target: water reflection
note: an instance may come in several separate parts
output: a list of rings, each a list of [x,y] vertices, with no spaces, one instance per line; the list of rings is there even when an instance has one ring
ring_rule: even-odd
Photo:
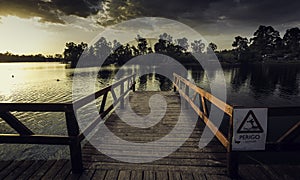
[[[268,97],[273,99],[273,103],[276,99],[283,100],[283,99],[288,100],[293,99],[293,102],[288,103],[298,102],[300,74],[300,65],[272,64],[274,65],[260,64],[254,65],[247,65],[235,67],[224,67],[223,70],[227,85],[227,89],[229,100],[234,102],[234,104],[242,105],[246,102],[253,102],[257,101],[259,105],[262,98]],[[153,90],[168,91],[172,89],[172,81],[169,79],[159,74],[155,74],[158,67],[148,67],[151,68],[152,73],[141,76],[137,78],[138,86],[138,90]],[[188,72],[187,78],[194,80],[197,85],[210,92],[210,81],[218,82],[218,78],[214,72],[210,75],[213,79],[208,79],[205,71],[200,67],[192,67]],[[122,68],[122,70],[112,69],[107,69],[99,71],[98,78],[103,80],[108,79],[112,79],[117,72],[125,76],[138,72],[139,66]]]

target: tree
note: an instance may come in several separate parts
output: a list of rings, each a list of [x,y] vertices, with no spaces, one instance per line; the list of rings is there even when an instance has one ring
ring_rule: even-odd
[[[195,53],[203,53],[205,46],[205,44],[201,41],[203,40],[193,40],[195,41],[191,43],[192,52]]]
[[[188,39],[184,37],[185,38],[176,39],[175,41],[177,44],[178,45],[182,47],[185,53],[186,51],[187,53],[188,47],[189,49]]]
[[[287,30],[283,38],[283,42],[287,53],[291,53],[297,55],[299,55],[300,47],[300,30],[297,26],[296,28],[292,28]]]
[[[71,67],[76,67],[76,66],[78,62],[80,57],[84,50],[85,49],[87,48],[87,44],[82,42],[81,43],[77,45],[73,42],[68,42],[67,44],[66,42],[66,47],[63,54],[64,54],[64,59],[71,62]]]
[[[138,34],[136,39],[138,43],[138,50],[140,51],[140,55],[143,55],[147,53],[147,51],[148,47],[147,47],[148,45],[147,40],[139,35]]]
[[[208,52],[212,50],[214,53],[217,49],[217,45],[211,42],[212,43],[209,43],[207,50]]]
[[[245,37],[238,36],[234,38],[236,39],[235,40],[232,44],[233,47],[235,47],[235,50],[234,50],[236,54],[236,57],[239,62],[244,62],[249,61],[249,59],[248,55],[250,54],[249,49],[249,45],[248,47],[249,42],[247,38]]]
[[[282,40],[280,37],[280,36],[279,32],[272,27],[270,26],[263,26],[261,25],[255,33],[253,38],[251,38],[251,44],[250,48],[261,55],[261,57],[271,54],[275,52],[275,50],[282,48]]]
[[[107,42],[107,40],[103,37],[101,37],[94,45],[94,49],[96,57],[102,60],[103,62],[107,56],[109,56],[112,51],[112,47],[111,42]]]
[[[244,51],[248,49],[249,48],[248,45],[249,42],[247,38],[244,38],[240,36],[236,36],[238,37],[235,37],[235,40],[232,45],[234,47],[239,51]]]

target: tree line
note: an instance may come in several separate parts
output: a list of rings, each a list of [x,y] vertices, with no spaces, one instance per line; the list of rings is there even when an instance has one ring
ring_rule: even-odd
[[[63,62],[64,60],[63,56],[60,54],[55,54],[54,56],[50,55],[45,56],[45,55],[40,54],[34,55],[19,55],[13,54],[9,52],[5,52],[7,53],[0,53],[0,62]]]
[[[207,45],[200,39],[189,43],[188,39],[184,37],[174,40],[173,37],[166,33],[161,34],[152,46],[148,45],[150,40],[137,35],[136,40],[136,45],[130,44],[120,44],[116,39],[112,42],[107,41],[104,37],[100,38],[95,44],[90,47],[85,43],[76,44],[72,42],[67,43],[64,54],[65,61],[71,62],[72,67],[75,67],[80,57],[83,58],[87,65],[93,65],[93,60],[105,58],[103,54],[110,54],[105,60],[104,65],[114,64],[121,65],[125,63],[132,58],[141,55],[152,53],[157,53],[164,54],[173,58],[184,64],[192,64],[196,62],[192,54],[197,53],[208,54],[214,51],[221,62],[232,63],[246,63],[272,61],[281,61],[286,62],[300,59],[300,29],[296,27],[287,30],[282,39],[280,33],[271,26],[264,26],[262,25],[254,32],[253,37],[249,38],[239,36],[235,37],[232,45],[233,49],[217,51],[217,46],[214,42]]]
[[[264,26],[262,25],[254,32],[253,37],[249,38],[238,36],[234,38],[232,45],[234,49],[230,50],[225,50],[218,52],[219,60],[227,62],[237,62],[241,63],[275,61],[281,61],[283,62],[300,60],[300,30],[298,27],[287,29],[282,39],[279,32],[271,26]]]
[[[174,40],[172,36],[166,33],[162,33],[156,41],[153,39],[147,39],[138,35],[137,35],[135,43],[128,43],[124,45],[116,40],[112,42],[107,41],[104,37],[101,37],[96,43],[89,47],[86,43],[77,44],[73,42],[66,43],[66,47],[64,53],[63,53],[66,61],[70,62],[72,67],[76,66],[80,57],[83,63],[80,65],[92,66],[98,64],[97,60],[101,60],[104,62],[103,65],[109,65],[111,64],[122,65],[131,59],[137,56],[142,55],[153,53],[158,53],[166,55],[171,57],[179,61],[184,64],[188,64],[195,63],[195,59],[193,58],[192,53],[207,53],[217,49],[217,44],[211,43],[206,47],[205,43],[201,40],[195,40],[189,44],[187,38],[179,38]]]

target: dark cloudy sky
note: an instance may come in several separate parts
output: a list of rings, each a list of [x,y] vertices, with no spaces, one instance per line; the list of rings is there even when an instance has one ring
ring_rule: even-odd
[[[134,0],[0,0],[0,52],[4,52],[9,51],[15,53],[27,54],[40,52],[45,54],[62,53],[65,42],[70,41],[80,42],[82,41],[89,42],[100,32],[107,27],[126,20],[141,17],[149,16],[169,18],[184,23],[197,31],[205,37],[207,41],[214,41],[219,47],[219,49],[230,48],[234,37],[240,35],[250,37],[259,25],[272,25],[283,34],[287,28],[296,27],[300,27],[300,1],[294,0],[200,0],[144,0],[140,1]]]

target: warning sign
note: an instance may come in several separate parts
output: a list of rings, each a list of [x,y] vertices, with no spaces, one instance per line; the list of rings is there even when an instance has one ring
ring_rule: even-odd
[[[243,108],[237,108],[239,109],[234,109],[233,118],[233,130],[232,149],[235,150],[241,151],[256,150],[264,150],[265,148],[266,137],[267,125],[267,108],[253,108],[249,109]]]

